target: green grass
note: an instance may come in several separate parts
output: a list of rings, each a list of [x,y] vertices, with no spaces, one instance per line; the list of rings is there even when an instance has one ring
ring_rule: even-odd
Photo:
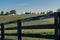
[[[35,16],[39,16],[39,14],[24,14],[20,15],[10,15],[4,16],[0,16],[0,23],[5,22],[12,21],[25,18],[34,17]]]
[[[9,16],[11,15],[4,16],[0,16],[0,23],[11,21],[19,19],[27,18],[37,16],[39,16],[39,14],[25,14],[23,15],[17,15]],[[22,26],[35,25],[40,25],[49,24],[53,24],[54,22],[54,18],[49,18],[47,19],[39,20],[26,22],[22,22]],[[22,28],[22,33],[31,33],[38,34],[36,33],[43,34],[54,34],[54,32],[55,34],[54,29],[30,29],[26,30],[28,29],[24,30]],[[27,37],[22,37],[22,40],[53,40],[51,39],[39,38],[35,38]],[[6,28],[16,27],[17,25],[17,23],[13,24],[11,24],[5,25],[5,29]],[[17,40],[17,36],[5,36],[5,38],[15,40]],[[17,33],[17,30],[5,30],[5,33]],[[1,33],[1,32],[0,31],[0,33]]]
[[[22,37],[22,40],[55,40],[53,39],[48,39],[42,38],[38,38],[26,37]]]
[[[22,33],[30,34],[28,33],[37,34],[47,34],[54,35],[54,29],[30,29],[32,30],[28,29],[29,30],[25,29],[27,30],[22,30]]]

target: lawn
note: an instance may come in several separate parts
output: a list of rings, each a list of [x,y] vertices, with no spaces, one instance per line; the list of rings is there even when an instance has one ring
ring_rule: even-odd
[[[0,16],[0,23],[11,21],[19,19],[27,18],[37,16],[39,16],[39,14],[24,14],[22,15],[10,15],[4,16]],[[39,20],[26,22],[22,22],[22,26],[35,25],[40,25],[49,24],[53,24],[54,22],[54,18],[49,18],[47,19]],[[36,33],[43,34],[54,34],[54,32],[55,34],[54,29],[27,29],[29,30],[25,29],[26,30],[22,29],[22,33],[31,33],[38,34]],[[26,37],[22,37],[22,40],[55,40],[53,39],[48,39],[42,38],[38,38]],[[5,25],[5,28],[10,28],[18,26],[17,25],[17,23],[13,24],[11,24]],[[5,36],[6,40],[7,39],[17,40],[17,36]],[[17,30],[5,30],[5,33],[17,33]],[[0,33],[1,33],[1,32],[0,31]]]

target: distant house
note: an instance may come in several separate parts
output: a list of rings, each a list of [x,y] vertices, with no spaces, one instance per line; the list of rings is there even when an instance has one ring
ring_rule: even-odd
[[[25,14],[31,14],[31,12],[25,12]]]
[[[9,14],[9,16],[12,16],[17,14]]]

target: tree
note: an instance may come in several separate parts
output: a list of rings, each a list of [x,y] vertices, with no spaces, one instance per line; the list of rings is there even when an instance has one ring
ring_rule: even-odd
[[[41,14],[43,14],[42,11]]]
[[[60,12],[60,9],[57,9],[57,12]]]
[[[5,15],[8,15],[9,13],[10,12],[6,12]]]
[[[42,13],[45,14],[45,12]]]
[[[51,11],[47,12],[47,14],[52,14],[53,12],[54,11]]]
[[[16,10],[12,10],[11,9],[10,14],[16,14]]]
[[[0,15],[4,15],[4,10],[3,12],[2,10]]]
[[[45,14],[45,12],[41,12],[41,14]]]

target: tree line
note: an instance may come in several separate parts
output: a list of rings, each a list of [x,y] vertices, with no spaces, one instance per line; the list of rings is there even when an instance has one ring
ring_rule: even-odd
[[[49,14],[47,15],[54,13],[54,12],[50,10],[51,11],[44,12],[44,11],[39,13],[39,12],[36,14]],[[31,14],[31,10],[30,12],[25,12],[25,14]],[[60,8],[59,10],[58,8],[56,12],[60,12]],[[33,13],[32,12],[32,14],[33,14]]]
[[[5,15],[16,14],[16,10],[11,10],[11,11],[4,13],[4,11],[2,11],[1,10],[0,15]]]
[[[11,10],[11,11],[4,13],[4,11],[2,11],[1,10],[0,15],[5,15],[16,14],[16,10]],[[52,11],[47,11],[46,13],[44,12],[36,13],[39,14],[50,14],[54,12]],[[25,14],[31,14],[31,10],[30,12],[25,12]],[[58,8],[56,12],[60,12],[60,8],[59,10]],[[33,14],[33,13],[32,12],[32,14]]]

